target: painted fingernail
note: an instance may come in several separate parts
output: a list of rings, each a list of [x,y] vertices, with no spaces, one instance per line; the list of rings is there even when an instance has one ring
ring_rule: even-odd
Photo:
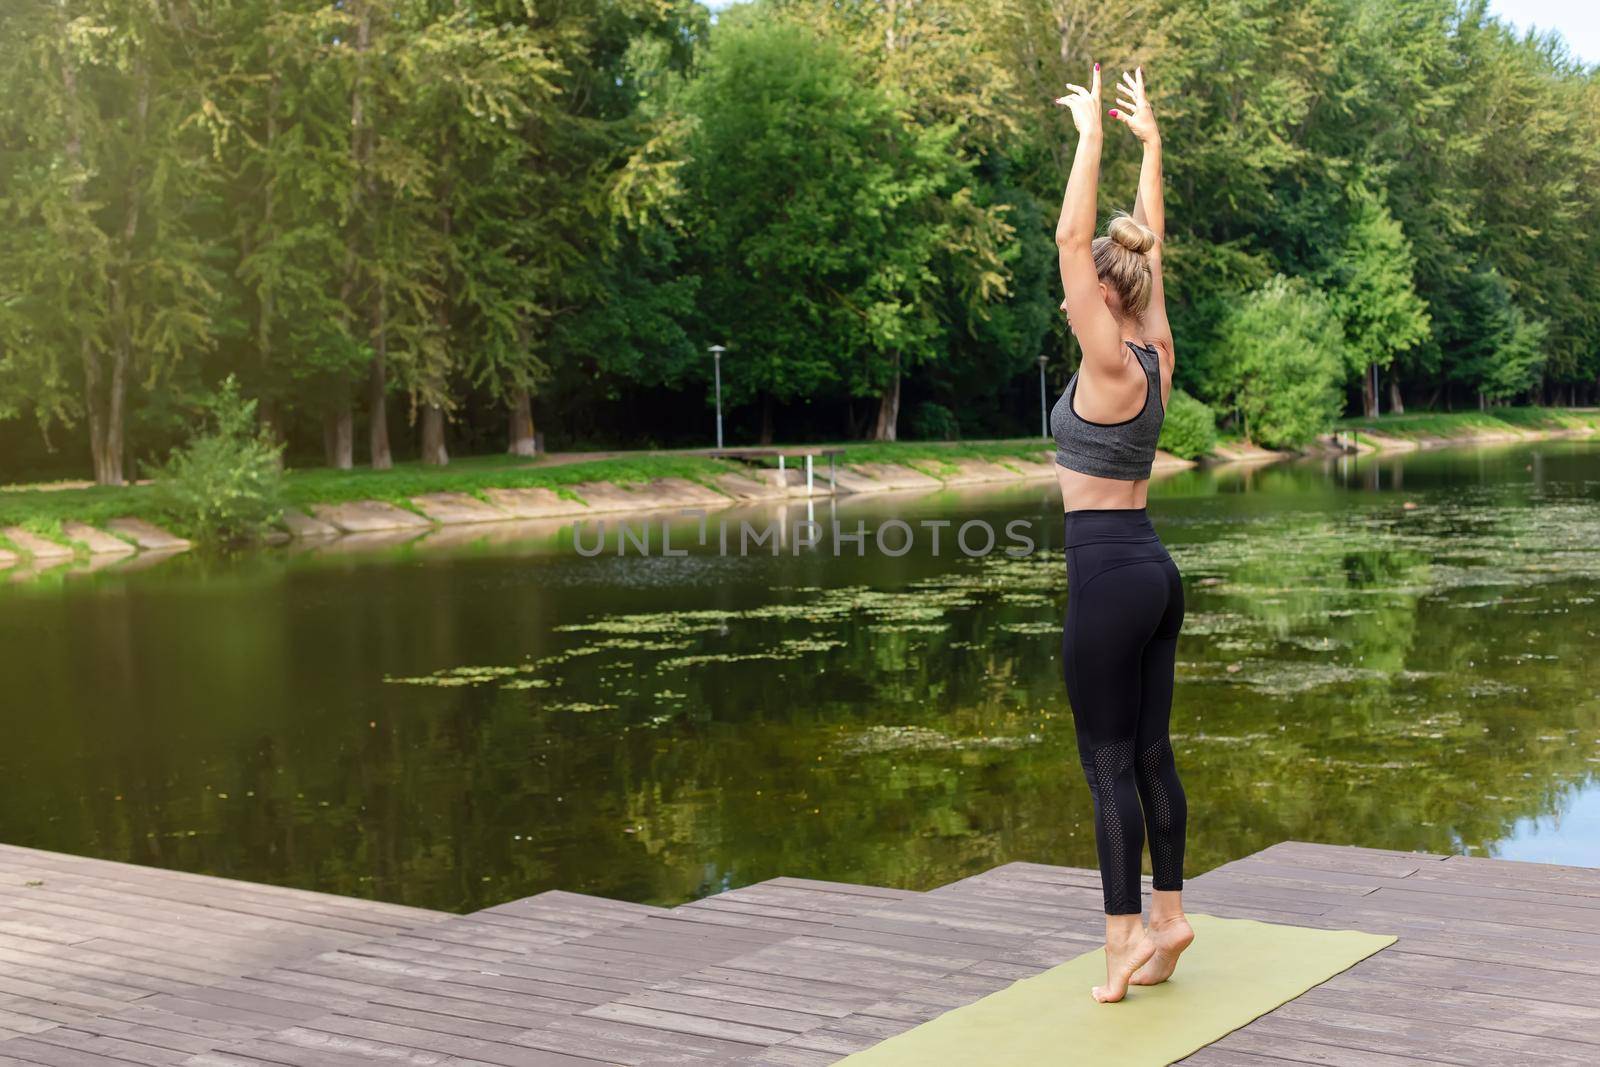
[[[1096,71],[1100,70],[1100,65],[1097,61],[1094,65],[1094,70]]]
[[[1117,117],[1118,113],[1117,109],[1110,109],[1109,113],[1111,117]]]

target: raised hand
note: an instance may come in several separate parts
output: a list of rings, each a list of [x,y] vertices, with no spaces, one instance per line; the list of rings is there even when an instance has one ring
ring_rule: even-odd
[[[1100,110],[1101,96],[1101,84],[1100,65],[1095,62],[1092,74],[1091,87],[1087,89],[1074,83],[1067,83],[1068,95],[1056,99],[1055,103],[1067,107],[1071,110],[1075,126],[1080,135],[1101,132]]]
[[[1137,68],[1132,75],[1123,72],[1121,81],[1116,88],[1118,107],[1110,110],[1109,115],[1125,124],[1141,142],[1148,143],[1159,137],[1156,120],[1146,93],[1141,68]]]

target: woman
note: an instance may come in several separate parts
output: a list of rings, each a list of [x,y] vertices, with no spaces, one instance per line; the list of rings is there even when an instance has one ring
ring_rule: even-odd
[[[1109,111],[1143,142],[1143,161],[1133,214],[1113,218],[1107,236],[1095,238],[1095,210],[1102,137],[1100,64],[1095,64],[1090,88],[1069,84],[1070,93],[1056,102],[1070,108],[1079,138],[1056,233],[1066,312],[1084,357],[1051,415],[1065,515],[1069,602],[1063,636],[1063,666],[1082,764],[1093,797],[1106,915],[1107,983],[1092,990],[1101,1003],[1122,1000],[1129,984],[1153,985],[1167,979],[1194,937],[1181,905],[1186,805],[1168,736],[1176,644],[1185,608],[1179,573],[1151,524],[1146,508],[1149,475],[1172,381],[1174,347],[1164,305],[1161,254],[1164,225],[1160,138],[1140,71],[1123,76],[1117,108]],[[1150,841],[1154,890],[1149,927],[1141,925],[1141,862],[1146,830]]]

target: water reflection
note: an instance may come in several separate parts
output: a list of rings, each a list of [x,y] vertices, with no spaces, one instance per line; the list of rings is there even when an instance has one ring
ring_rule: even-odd
[[[1055,489],[1038,484],[749,508],[749,521],[886,522],[1027,520],[1042,542],[1033,557],[933,555],[924,539],[902,557],[780,550],[740,557],[693,545],[686,556],[577,555],[570,523],[462,528],[366,552],[342,540],[229,559],[191,558],[11,586],[0,597],[0,660],[8,680],[0,764],[0,840],[456,909],[557,887],[667,904],[783,873],[925,888],[1013,858],[1092,866],[1094,837],[1056,658],[1065,590]],[[1600,623],[1600,446],[1569,442],[1180,472],[1158,486],[1151,512],[1185,574],[1189,605],[1172,728],[1192,806],[1191,874],[1287,838],[1600,864],[1595,776],[1600,764],[1600,689],[1592,656]],[[672,544],[689,545],[699,519],[676,517]]]

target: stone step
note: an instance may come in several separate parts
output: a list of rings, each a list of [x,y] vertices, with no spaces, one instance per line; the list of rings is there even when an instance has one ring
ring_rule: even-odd
[[[54,561],[74,557],[75,551],[70,547],[18,526],[8,526],[0,531],[12,544],[36,562]]]
[[[178,551],[190,548],[191,544],[189,540],[177,536],[145,520],[129,517],[113,519],[106,524],[106,528],[114,533],[132,540],[141,549],[152,551]]]
[[[83,544],[91,555],[117,555],[128,554],[136,551],[136,546],[123,539],[84,523],[74,522],[63,523],[63,532],[69,540]]]

